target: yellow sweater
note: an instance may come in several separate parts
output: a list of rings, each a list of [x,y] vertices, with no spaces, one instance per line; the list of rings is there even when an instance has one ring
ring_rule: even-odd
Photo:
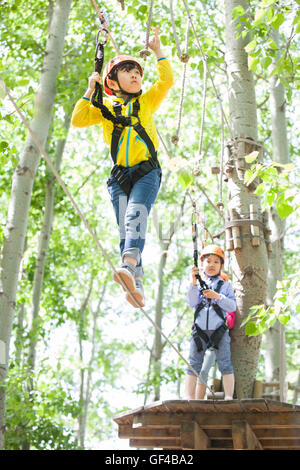
[[[169,61],[164,58],[158,60],[157,67],[159,77],[157,81],[147,92],[143,93],[137,98],[132,98],[125,106],[122,106],[122,115],[126,116],[130,116],[133,110],[132,104],[138,98],[140,105],[139,116],[142,125],[145,129],[157,150],[158,146],[158,138],[153,115],[161,104],[174,82],[172,70]],[[117,156],[117,164],[126,167],[134,166],[138,163],[151,157],[145,143],[138,135],[132,127],[125,127],[120,138]],[[105,140],[110,146],[113,128],[113,123],[103,117],[101,111],[92,105],[89,99],[85,98],[81,98],[76,104],[72,116],[72,125],[79,127],[86,127],[94,124],[98,124],[103,127],[103,134]],[[110,98],[103,98],[103,104],[113,113],[113,102],[117,101],[124,103],[123,97],[114,97]],[[134,124],[137,118],[133,118]]]

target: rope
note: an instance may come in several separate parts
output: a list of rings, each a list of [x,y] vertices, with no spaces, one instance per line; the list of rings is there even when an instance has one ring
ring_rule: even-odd
[[[106,13],[101,12],[95,0],[92,0],[92,2],[97,13],[100,21],[100,30],[106,36],[110,39],[113,46],[118,55],[120,55],[120,52],[111,34],[108,29],[108,20],[105,14]]]
[[[224,161],[224,123],[223,114],[221,114],[221,150],[220,167],[219,188],[219,200],[217,203],[217,207],[221,210],[223,210],[224,206],[223,201],[223,181]]]
[[[179,140],[179,135],[181,124],[184,96],[185,90],[185,86],[187,67],[188,58],[189,58],[188,53],[188,44],[189,26],[189,22],[187,23],[186,36],[186,52],[184,55],[187,59],[187,60],[182,60],[183,63],[184,61],[184,67],[182,79],[181,92],[179,107],[178,114],[178,121],[176,133],[173,137],[172,135],[171,142],[176,145],[178,145],[177,144]],[[182,53],[180,57],[184,57]]]
[[[202,149],[203,140],[203,136],[205,117],[206,107],[207,87],[207,64],[206,59],[204,62],[203,60],[204,70],[204,78],[203,76],[204,87],[202,101],[202,113],[201,117],[200,134],[198,152],[198,157],[200,160]]]
[[[186,38],[186,52],[184,53],[183,54],[180,46],[178,37],[175,24],[173,8],[173,0],[169,0],[170,14],[170,18],[172,26],[174,38],[180,59],[183,63],[187,63],[189,59],[189,56],[187,52],[188,46],[187,41],[188,43],[188,36],[189,22],[188,22]]]
[[[231,138],[232,140],[233,138],[233,133],[223,108],[222,102],[219,95],[209,68],[207,64],[207,70],[214,92],[216,97],[219,102],[221,112],[227,125]],[[207,62],[207,59],[203,51],[203,49],[195,28],[186,0],[182,0],[188,16],[198,47],[201,53],[202,59],[203,61]]]
[[[122,286],[129,296],[134,302],[138,303],[119,275],[101,243],[87,221],[84,215],[75,201],[53,164],[50,158],[42,146],[37,137],[14,100],[11,95],[3,80],[0,78],[0,83],[9,99],[14,107],[21,120],[31,135],[33,141],[44,158],[55,177],[72,204],[75,210],[76,211],[98,247],[111,269],[117,276]],[[147,313],[140,305],[139,308],[145,316],[157,330],[160,334],[189,368],[193,372],[195,376],[203,380],[200,374],[197,373],[176,347],[163,332],[153,319]],[[213,392],[209,386],[207,386],[209,390],[214,396]]]
[[[179,140],[179,135],[181,123],[183,107],[184,96],[185,86],[187,63],[185,63],[184,66],[183,74],[182,79],[181,93],[179,105],[178,116],[178,122],[177,127],[176,134],[171,137],[171,142],[176,146]]]
[[[181,47],[180,46],[178,37],[175,25],[173,7],[173,0],[169,0],[170,16],[171,24],[172,26],[175,43],[177,48],[178,56],[181,57],[182,55]]]
[[[145,45],[145,49],[141,50],[140,53],[140,57],[146,60],[146,58],[150,55],[150,51],[148,50],[150,33],[151,21],[152,16],[153,4],[154,0],[149,0],[148,16],[147,23],[146,36]]]
[[[214,238],[208,229],[199,211],[197,208],[195,200],[193,199],[191,193],[187,189],[187,193],[190,198],[192,205],[193,208],[192,221],[194,220],[198,220],[201,224],[205,232],[205,241],[207,241],[209,235],[213,243]]]

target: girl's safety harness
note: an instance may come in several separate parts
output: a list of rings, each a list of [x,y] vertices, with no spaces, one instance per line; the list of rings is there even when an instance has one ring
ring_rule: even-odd
[[[122,116],[121,111],[122,103],[115,102],[113,106],[114,114],[103,104],[103,94],[102,87],[97,81],[95,91],[91,100],[93,105],[101,110],[103,117],[113,122],[114,126],[112,134],[110,153],[114,164],[111,173],[117,181],[124,192],[129,195],[134,184],[141,178],[154,169],[160,167],[157,157],[157,153],[153,143],[145,129],[141,124],[139,116],[140,104],[137,98],[133,105],[133,111],[131,116]],[[121,135],[124,129],[129,126],[132,127],[147,146],[151,157],[147,160],[141,162],[137,165],[130,179],[125,172],[125,167],[116,164],[118,148]],[[99,32],[96,40],[95,63],[95,71],[101,74],[104,58],[104,43],[99,42]],[[133,125],[132,117],[136,118],[137,122]]]
[[[223,336],[228,328],[226,317],[223,313],[222,309],[216,304],[212,304],[210,300],[206,302],[203,298],[196,308],[194,314],[194,320],[191,335],[194,340],[196,345],[199,352],[203,350],[201,338],[207,343],[207,348],[212,347],[218,350],[218,346]],[[196,320],[200,313],[206,306],[208,310],[211,305],[217,314],[223,321],[223,322],[213,333],[210,338],[196,323]],[[215,290],[215,292],[219,293],[224,281],[220,279]],[[204,290],[209,287],[204,287],[199,290]]]

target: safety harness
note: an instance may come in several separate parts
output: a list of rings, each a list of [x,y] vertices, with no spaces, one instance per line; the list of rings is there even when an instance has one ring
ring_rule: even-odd
[[[223,313],[221,308],[216,304],[211,304],[210,299],[208,302],[203,299],[200,303],[196,308],[194,314],[194,320],[191,333],[196,345],[199,352],[203,350],[201,338],[207,343],[207,347],[212,347],[218,350],[218,346],[223,336],[228,328],[226,318]],[[200,313],[202,309],[206,307],[209,309],[210,306],[212,306],[217,314],[223,321],[223,322],[213,333],[210,338],[196,323],[196,320]],[[223,280],[219,280],[215,292],[219,293],[222,286],[224,282]]]
[[[103,103],[103,93],[102,86],[97,82],[92,98],[92,103],[95,107],[99,108],[104,118],[110,120],[114,125],[111,142],[111,157],[114,164],[111,173],[117,181],[123,191],[129,196],[132,188],[137,181],[154,169],[160,167],[157,157],[157,153],[153,143],[145,129],[141,124],[139,116],[140,104],[137,97],[133,104],[133,111],[131,116],[123,116],[121,112],[122,107],[122,103],[116,101],[113,105],[114,115]],[[125,167],[116,164],[119,142],[123,131],[126,127],[132,127],[147,146],[149,152],[151,157],[147,160],[140,162],[136,167],[130,178],[125,172]],[[100,42],[98,32],[96,41],[95,60],[95,71],[100,74],[102,70],[104,59],[104,43]],[[136,118],[137,122],[133,125],[132,117]]]
[[[127,125],[132,127],[147,146],[149,152],[151,157],[147,160],[140,162],[136,167],[130,178],[125,173],[125,167],[116,164],[120,138],[125,126],[114,123],[114,128],[112,133],[111,146],[111,157],[114,164],[111,173],[115,178],[124,192],[129,195],[132,188],[138,180],[156,168],[161,168],[157,158],[157,153],[153,143],[145,129],[141,124],[138,113],[140,108],[140,104],[137,98],[133,105],[133,111],[131,116],[126,117],[128,123]],[[121,111],[122,103],[116,101],[113,106],[116,117],[121,117]],[[132,122],[132,117],[136,117],[137,121],[134,125]]]

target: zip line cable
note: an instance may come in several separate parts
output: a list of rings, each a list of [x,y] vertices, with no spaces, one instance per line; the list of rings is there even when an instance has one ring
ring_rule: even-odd
[[[52,172],[65,193],[87,229],[113,272],[116,274],[123,288],[128,294],[133,301],[133,302],[138,303],[121,278],[115,268],[102,244],[91,227],[62,179],[52,163],[50,158],[44,149],[35,133],[31,128],[29,124],[7,88],[5,83],[0,77],[0,83],[3,88],[5,93],[14,107],[20,119],[29,132],[33,141],[43,156],[49,167]],[[164,333],[161,329],[145,310],[140,305],[139,308],[145,316],[151,323],[153,326],[189,368],[197,378],[203,379],[200,373],[198,374],[176,347]],[[207,384],[207,387],[212,394],[213,398],[215,396],[213,391]]]

